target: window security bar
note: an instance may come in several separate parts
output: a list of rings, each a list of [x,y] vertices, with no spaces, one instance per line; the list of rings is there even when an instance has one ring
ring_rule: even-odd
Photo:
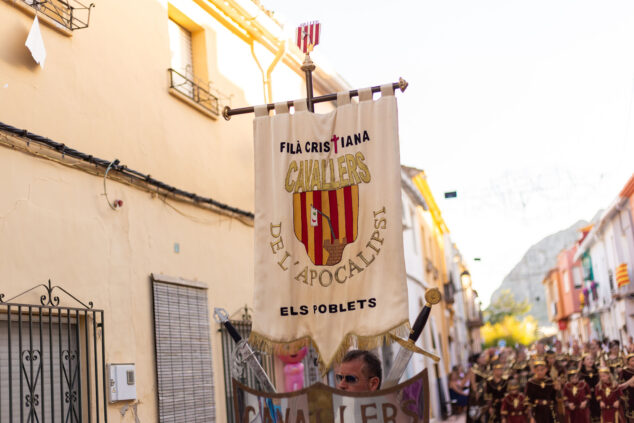
[[[107,423],[106,394],[104,311],[93,309],[92,302],[85,304],[59,286],[51,286],[50,279],[48,285],[40,284],[5,301],[4,294],[0,294],[0,376],[0,423],[29,422],[72,423],[86,422],[91,423]],[[18,298],[41,288],[46,290],[40,297],[40,304],[12,302]],[[76,307],[61,306],[59,296],[53,295],[59,290],[80,305]]]
[[[72,31],[74,30],[87,28],[89,25],[91,8],[95,5],[92,2],[88,7],[76,0],[20,0],[24,3],[68,29]]]

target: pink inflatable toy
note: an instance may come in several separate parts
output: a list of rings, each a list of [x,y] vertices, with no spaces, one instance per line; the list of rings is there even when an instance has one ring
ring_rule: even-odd
[[[304,366],[302,362],[307,353],[307,348],[303,346],[297,353],[285,355],[278,354],[278,358],[285,363],[284,369],[285,379],[285,391],[290,392],[303,389],[304,385]]]

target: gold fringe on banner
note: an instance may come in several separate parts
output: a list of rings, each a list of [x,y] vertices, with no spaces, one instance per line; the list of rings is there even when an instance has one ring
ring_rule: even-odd
[[[308,336],[286,342],[274,341],[257,332],[252,331],[249,338],[249,342],[253,348],[269,354],[286,354],[295,352],[305,346],[311,345],[317,351],[320,370],[322,374],[326,373],[334,363],[340,363],[347,351],[352,347],[365,350],[371,350],[382,346],[391,344],[395,341],[394,337],[399,338],[407,338],[411,332],[410,322],[407,320],[381,334],[366,336],[350,333],[346,334],[337,349],[334,355],[325,360],[319,350],[317,345],[310,336]]]

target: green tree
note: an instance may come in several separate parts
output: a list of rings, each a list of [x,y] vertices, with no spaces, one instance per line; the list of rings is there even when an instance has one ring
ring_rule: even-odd
[[[515,346],[516,344],[529,345],[537,340],[537,321],[530,315],[526,316],[520,321],[514,316],[506,315],[500,321],[494,324],[487,322],[481,329],[482,340],[485,348],[497,346],[500,340],[504,340],[507,346]]]
[[[520,301],[516,301],[514,294],[508,289],[502,291],[495,301],[494,300],[484,312],[485,321],[489,322],[492,325],[502,322],[506,316],[520,316],[525,314],[530,311],[531,305],[527,300]]]

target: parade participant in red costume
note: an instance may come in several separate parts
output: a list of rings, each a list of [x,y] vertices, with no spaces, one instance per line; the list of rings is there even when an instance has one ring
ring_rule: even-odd
[[[525,395],[521,393],[519,389],[520,387],[518,381],[513,379],[508,382],[508,394],[503,398],[501,409],[502,423],[528,423],[528,410],[529,408],[528,401]]]
[[[610,370],[612,374],[615,378],[618,378],[622,370],[625,365],[625,358],[622,353],[620,349],[620,342],[617,340],[613,340],[609,342],[609,352],[605,354],[604,361],[606,365]]]
[[[531,409],[531,423],[558,423],[556,408],[556,397],[557,393],[553,381],[546,375],[548,370],[545,360],[534,360],[533,365],[535,376],[528,381],[526,389],[526,393]]]
[[[601,423],[619,423],[625,421],[620,401],[622,393],[622,389],[615,383],[610,372],[610,369],[606,367],[602,367],[599,369],[600,381],[595,390],[595,394],[600,405],[601,411]]]
[[[557,416],[560,421],[564,419],[565,415],[565,410],[561,393],[561,387],[565,381],[565,374],[563,369],[562,369],[557,361],[557,356],[555,352],[556,351],[548,350],[545,356],[548,369],[547,374],[553,381],[554,386],[557,391],[557,401],[556,410]]]
[[[593,394],[599,381],[598,371],[594,364],[594,358],[589,354],[584,354],[582,360],[582,365],[579,371],[580,378],[584,380],[588,385]],[[592,423],[599,423],[601,418],[601,411],[597,400],[593,395],[589,402],[589,405]]]
[[[485,397],[488,407],[489,418],[487,421],[491,423],[500,423],[502,419],[500,414],[503,399],[506,394],[507,386],[507,380],[503,378],[504,370],[504,366],[502,363],[498,363],[493,366],[492,375],[487,381],[485,388]]]
[[[486,402],[484,398],[484,392],[486,381],[489,375],[488,362],[488,355],[486,351],[475,357],[476,362],[469,371],[471,378],[467,411],[467,423],[473,423],[486,421],[486,415],[485,411],[486,407]]]
[[[580,365],[583,353],[581,348],[578,342],[575,340],[572,345],[572,349],[570,353],[570,360],[571,364],[575,364],[577,367]]]
[[[566,414],[565,423],[590,423],[590,412],[588,404],[591,397],[591,391],[585,380],[580,380],[577,369],[573,369],[568,372],[569,380],[564,386],[563,391],[564,402],[565,402]]]
[[[624,413],[627,421],[631,423],[634,422],[634,387],[627,386],[623,391],[624,395]],[[626,356],[625,364],[626,366],[621,372],[619,380],[621,383],[626,382],[633,378],[634,378],[634,353],[631,353]]]
[[[525,350],[522,348],[520,348],[517,353],[516,358],[512,366],[513,378],[519,381],[520,391],[524,391],[527,381],[529,377],[530,371],[529,363],[527,359]]]
[[[601,344],[599,340],[594,339],[590,342],[589,349],[589,353],[593,360],[594,365],[598,368],[601,364],[602,352]]]

